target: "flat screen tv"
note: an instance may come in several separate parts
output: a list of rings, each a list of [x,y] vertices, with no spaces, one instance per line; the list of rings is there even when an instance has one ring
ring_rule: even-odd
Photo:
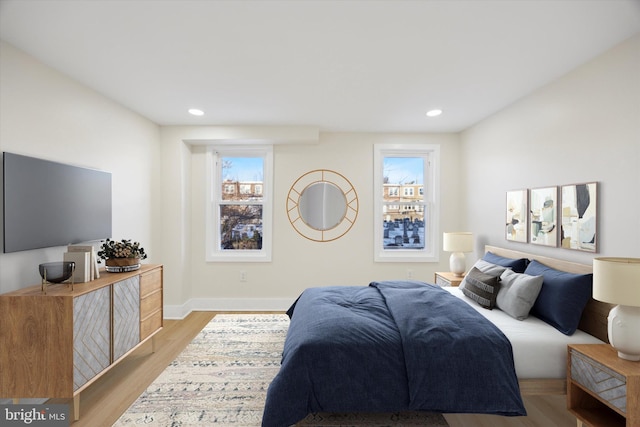
[[[112,227],[112,184],[111,173],[5,152],[3,157],[3,236],[5,253],[94,241],[111,237]]]

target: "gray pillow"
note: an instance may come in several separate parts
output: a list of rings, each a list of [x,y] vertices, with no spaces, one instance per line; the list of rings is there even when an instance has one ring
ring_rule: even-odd
[[[541,290],[543,282],[543,276],[533,276],[520,273],[516,273],[509,269],[504,271],[500,277],[500,289],[497,295],[496,304],[497,307],[511,316],[519,320],[523,320],[528,317],[529,313],[535,302]]]
[[[503,272],[509,268],[498,265],[490,263],[481,259],[476,262],[472,268],[475,268],[486,274],[497,277],[500,277]],[[466,275],[459,286],[459,289],[464,290],[467,281]]]

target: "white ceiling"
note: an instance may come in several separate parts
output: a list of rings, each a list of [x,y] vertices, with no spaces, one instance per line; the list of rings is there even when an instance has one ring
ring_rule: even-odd
[[[160,125],[310,125],[325,131],[419,132],[453,132],[463,130],[612,47],[640,31],[640,0],[352,0],[285,0],[241,1],[195,0],[0,0],[0,38]],[[445,111],[439,118],[427,118],[424,112],[437,106]],[[206,111],[203,117],[189,116],[187,109],[193,107]]]

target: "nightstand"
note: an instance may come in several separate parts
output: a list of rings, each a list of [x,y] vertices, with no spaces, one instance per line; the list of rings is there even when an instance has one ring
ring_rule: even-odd
[[[442,287],[455,286],[459,286],[465,276],[457,276],[450,272],[435,272],[435,284]]]
[[[640,362],[634,362],[621,359],[617,356],[617,352],[608,344],[568,345],[567,392],[567,406],[569,411],[577,417],[577,426],[640,427]]]

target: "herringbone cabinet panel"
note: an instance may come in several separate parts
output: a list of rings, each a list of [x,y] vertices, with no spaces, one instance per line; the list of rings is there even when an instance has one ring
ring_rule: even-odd
[[[74,333],[74,390],[78,389],[111,364],[110,350],[110,315],[111,297],[110,288],[108,286],[74,298],[74,319],[73,323]]]
[[[579,383],[600,396],[605,401],[618,408],[623,412],[626,412],[627,391],[625,378],[588,358],[581,357],[579,353],[574,353],[571,358],[572,368],[572,378]]]
[[[114,335],[113,352],[114,350],[113,360],[115,361],[139,343],[140,339],[140,307],[139,276],[135,276],[113,284],[113,295],[114,299],[113,310],[113,319]]]

